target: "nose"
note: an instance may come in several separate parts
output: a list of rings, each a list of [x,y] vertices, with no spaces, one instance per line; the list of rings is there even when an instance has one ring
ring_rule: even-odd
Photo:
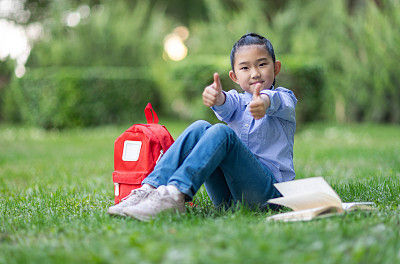
[[[254,79],[256,79],[260,77],[260,74],[258,70],[257,69],[253,69],[251,74],[251,78]]]

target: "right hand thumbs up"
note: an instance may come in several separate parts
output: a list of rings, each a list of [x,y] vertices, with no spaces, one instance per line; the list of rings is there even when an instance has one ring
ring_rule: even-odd
[[[223,92],[222,91],[222,85],[220,79],[220,77],[218,73],[214,73],[214,82],[210,85],[205,88],[203,92],[203,104],[208,107],[211,107],[217,105],[222,105],[225,101],[225,96]]]

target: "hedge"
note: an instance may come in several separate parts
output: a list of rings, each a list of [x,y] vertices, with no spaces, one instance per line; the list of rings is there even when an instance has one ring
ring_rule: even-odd
[[[325,70],[323,66],[319,61],[315,60],[314,61],[306,58],[289,56],[283,56],[281,60],[282,64],[282,68],[280,73],[277,78],[277,86],[283,86],[293,91],[298,101],[296,108],[296,119],[298,124],[302,124],[312,122],[323,120],[325,118],[324,113],[325,110],[324,105],[331,104],[325,101],[327,97],[325,84],[326,82]]]
[[[168,99],[171,103],[172,110],[182,119],[193,120],[204,119],[212,121],[217,121],[214,114],[209,108],[204,106],[202,100],[202,95],[204,88],[213,83],[213,75],[216,71],[219,73],[222,85],[224,90],[234,89],[235,85],[231,80],[228,74],[230,69],[229,58],[226,62],[226,56],[202,56],[189,58],[181,62],[175,63],[171,68],[169,83],[173,89],[172,97]]]
[[[34,68],[28,70],[23,78],[13,78],[9,87],[6,91],[4,113],[5,119],[9,121],[20,121],[27,124],[49,128],[62,128],[101,125],[102,124],[132,122],[143,119],[143,110],[147,103],[151,102],[156,109],[160,105],[160,100],[157,88],[151,77],[144,69],[124,68]]]

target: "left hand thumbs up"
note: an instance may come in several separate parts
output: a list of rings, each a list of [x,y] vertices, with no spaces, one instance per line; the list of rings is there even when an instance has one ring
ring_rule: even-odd
[[[260,93],[262,85],[259,82],[255,87],[253,93],[252,101],[250,102],[249,107],[250,112],[255,119],[260,119],[265,116],[266,110],[269,105],[269,97],[266,95],[261,95]]]

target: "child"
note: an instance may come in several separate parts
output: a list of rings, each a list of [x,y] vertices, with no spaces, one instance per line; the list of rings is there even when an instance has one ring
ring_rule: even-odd
[[[293,161],[293,147],[296,124],[295,117],[295,108],[297,101],[292,91],[281,87],[274,88],[275,79],[281,68],[281,62],[276,60],[273,48],[269,40],[257,34],[251,33],[243,36],[233,46],[230,57],[232,69],[229,73],[230,78],[243,89],[245,93],[238,93],[235,89],[228,92],[223,91],[218,72],[214,74],[214,82],[205,88],[203,94],[203,104],[212,108],[218,118],[229,125],[221,124],[212,125],[205,121],[198,121],[189,126],[168,150],[150,175],[142,182],[143,186],[132,191],[126,200],[109,208],[108,213],[129,216],[144,221],[154,217],[161,212],[168,210],[185,212],[185,201],[191,200],[203,183],[209,196],[215,206],[243,203],[251,207],[265,208],[268,199],[279,197],[280,193],[274,188],[273,183],[292,180],[295,176]]]

